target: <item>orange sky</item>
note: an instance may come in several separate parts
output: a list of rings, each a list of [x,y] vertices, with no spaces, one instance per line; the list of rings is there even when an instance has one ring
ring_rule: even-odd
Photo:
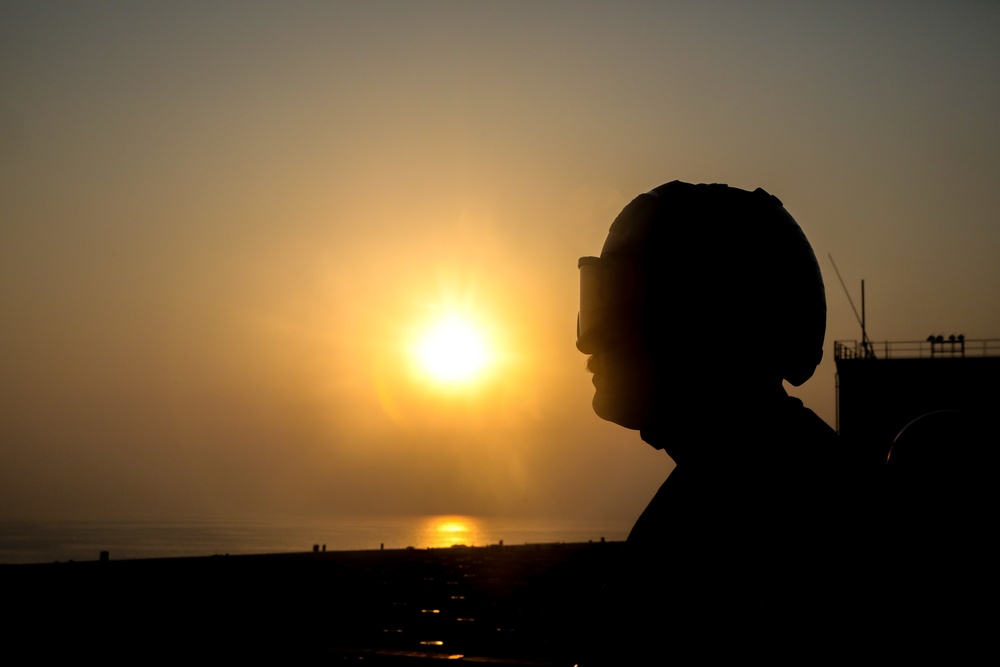
[[[830,423],[835,420],[832,340],[860,337],[853,315],[826,257],[832,253],[857,302],[859,281],[867,279],[869,331],[875,340],[920,340],[933,333],[999,338],[1000,174],[1000,9],[981,3],[837,3],[712,3],[393,3],[0,3],[0,518],[199,517],[432,513],[633,519],[671,468],[667,457],[591,414],[591,382],[574,347],[578,256],[598,253],[610,221],[633,196],[672,179],[764,188],[781,198],[812,241],[826,276],[830,314],[826,359],[812,381],[793,391]],[[452,308],[487,322],[499,354],[490,378],[463,394],[431,391],[412,371],[406,349],[431,316]]]

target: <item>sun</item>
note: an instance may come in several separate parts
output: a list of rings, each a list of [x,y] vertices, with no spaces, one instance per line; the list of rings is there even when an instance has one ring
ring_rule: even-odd
[[[420,337],[414,351],[417,362],[423,374],[440,384],[447,385],[464,384],[481,376],[490,362],[490,352],[488,343],[482,329],[471,320],[452,313],[435,322],[426,328]]]

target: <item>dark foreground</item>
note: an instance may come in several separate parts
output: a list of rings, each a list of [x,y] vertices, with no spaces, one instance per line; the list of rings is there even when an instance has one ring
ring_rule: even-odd
[[[8,652],[36,660],[48,657],[118,659],[147,663],[164,656],[189,661],[251,659],[286,662],[290,659],[316,659],[324,662],[393,665],[441,664],[440,659],[498,665],[572,665],[581,627],[623,545],[611,542],[265,555],[0,566]]]

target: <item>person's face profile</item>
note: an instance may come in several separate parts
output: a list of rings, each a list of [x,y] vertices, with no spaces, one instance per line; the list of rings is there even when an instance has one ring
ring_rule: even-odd
[[[651,339],[641,305],[645,273],[632,256],[605,253],[601,258],[584,258],[580,260],[581,276],[581,298],[577,346],[583,352],[591,354],[587,364],[595,390],[592,406],[598,417],[637,430],[647,424],[652,409],[654,384],[654,371],[647,342]]]
[[[592,403],[593,411],[603,419],[631,429],[639,429],[647,425],[652,411],[655,379],[653,366],[640,338],[625,334],[613,347],[593,354],[588,361],[587,367],[593,374],[592,381],[595,391]]]

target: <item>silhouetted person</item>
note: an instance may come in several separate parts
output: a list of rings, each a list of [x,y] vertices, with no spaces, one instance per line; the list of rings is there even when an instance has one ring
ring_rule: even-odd
[[[853,482],[834,431],[783,389],[783,379],[797,386],[809,379],[821,359],[826,317],[824,286],[814,254],[801,229],[776,198],[760,189],[749,192],[721,185],[693,185],[674,180],[632,200],[614,221],[600,256],[580,259],[581,298],[577,347],[588,355],[595,388],[593,409],[602,418],[639,431],[644,442],[669,454],[677,465],[638,520],[628,538],[628,559],[605,607],[608,613],[589,634],[600,638],[588,664],[646,664],[698,660],[721,654],[770,657],[784,653],[812,658],[820,645],[847,629],[837,605],[854,570],[843,535],[853,518],[843,507]],[[698,332],[681,340],[670,333],[679,330]],[[796,646],[813,647],[800,655]]]

